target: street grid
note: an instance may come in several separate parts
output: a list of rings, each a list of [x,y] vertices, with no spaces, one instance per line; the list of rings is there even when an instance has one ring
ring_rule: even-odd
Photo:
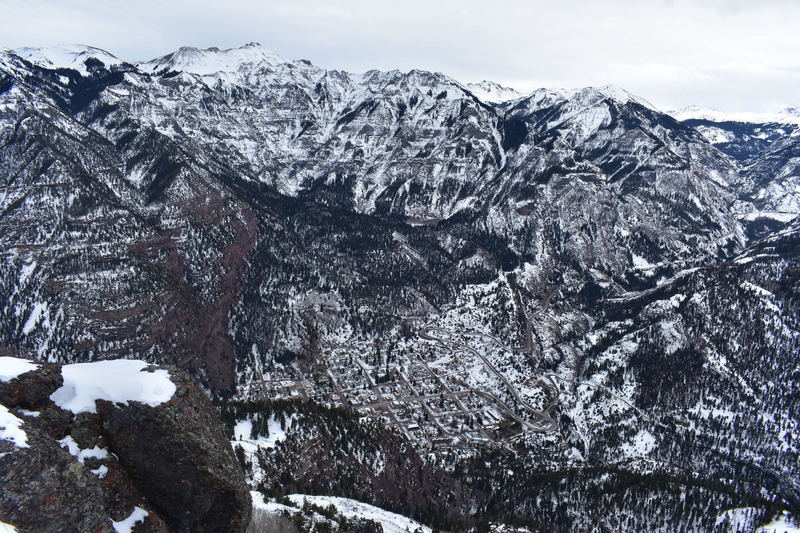
[[[533,376],[525,381],[526,388],[537,390],[536,398],[523,395],[486,354],[487,350],[501,356],[526,351],[531,347],[510,348],[493,336],[474,332],[453,332],[433,326],[423,326],[416,332],[422,343],[415,343],[413,349],[391,350],[374,343],[359,341],[333,345],[322,349],[310,372],[301,370],[296,364],[280,367],[269,373],[269,378],[251,385],[248,394],[270,398],[300,398],[352,409],[370,419],[379,421],[406,437],[421,452],[451,452],[457,449],[460,454],[469,455],[490,447],[512,447],[515,440],[525,433],[549,433],[558,429],[549,412],[558,400],[558,388],[552,379]],[[491,388],[476,382],[476,375],[492,384]]]

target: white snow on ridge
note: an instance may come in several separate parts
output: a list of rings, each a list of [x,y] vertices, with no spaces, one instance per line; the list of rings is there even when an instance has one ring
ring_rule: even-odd
[[[138,64],[143,71],[154,72],[167,69],[207,76],[219,73],[227,73],[238,72],[243,66],[264,63],[270,66],[274,66],[288,62],[284,58],[264,48],[257,43],[250,43],[239,48],[221,49],[214,47],[206,49],[200,49],[192,47],[182,47],[177,51],[162,57]]]
[[[20,358],[2,356],[4,357],[0,357],[0,382],[7,382],[29,371],[37,369],[39,365],[28,360]]]
[[[108,67],[114,65],[120,65],[122,61],[110,53],[98,48],[82,45],[63,45],[59,46],[34,48],[21,48],[10,51],[28,61],[41,67],[50,69],[67,68],[76,70],[86,76],[88,72],[85,61],[90,58],[98,59]]]
[[[750,291],[754,292],[760,296],[767,298],[773,298],[775,294],[759,286],[747,281],[740,282],[740,287],[746,290],[750,290]]]
[[[410,518],[355,500],[345,498],[329,496],[318,496],[295,494],[287,496],[294,504],[302,506],[304,500],[321,507],[327,507],[332,504],[338,512],[347,518],[362,518],[376,521],[383,526],[384,533],[404,533],[418,529],[424,533],[431,533],[431,529]]]
[[[607,97],[619,102],[624,103],[634,102],[653,110],[658,110],[655,106],[643,98],[633,94],[624,89],[614,85],[606,85],[601,87],[589,87],[582,90],[593,90]]]
[[[677,120],[682,121],[693,119],[702,120],[707,120],[713,122],[741,122],[761,124],[762,123],[768,123],[791,124],[800,125],[800,109],[793,107],[787,108],[777,113],[735,112],[727,112],[716,109],[699,106],[689,106],[681,109],[668,111],[667,113]]]
[[[586,87],[573,89],[555,88],[544,88],[538,89],[531,94],[531,99],[537,104],[546,106],[559,101],[568,100],[574,100],[579,101],[589,99],[596,99],[598,95],[602,97],[610,99],[622,104],[633,102],[637,103],[654,111],[658,111],[658,108],[643,98],[633,94],[626,90],[614,85],[606,85],[599,87]]]
[[[28,448],[27,435],[24,430],[20,428],[22,421],[8,410],[4,405],[0,404],[0,440],[11,442],[17,447]]]
[[[250,491],[252,503],[254,507],[266,510],[267,512],[274,513],[282,511],[289,511],[296,510],[295,508],[271,501],[265,501],[263,494],[258,491]]]
[[[467,83],[463,85],[480,100],[489,103],[502,103],[508,101],[515,100],[524,97],[524,94],[512,88],[501,85],[495,82],[485,80],[478,83]]]
[[[150,363],[136,360],[109,360],[90,363],[81,363],[62,366],[62,373],[64,380],[63,386],[54,392],[50,397],[58,406],[74,413],[87,412],[96,412],[95,400],[101,399],[124,404],[133,401],[155,406],[170,400],[177,389],[170,379],[168,371],[159,369],[152,372],[143,371]]]

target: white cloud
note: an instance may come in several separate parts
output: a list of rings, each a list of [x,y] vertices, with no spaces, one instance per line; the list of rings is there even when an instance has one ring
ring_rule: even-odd
[[[141,0],[136,2],[67,0],[4,0],[3,45],[10,47],[75,42],[96,45],[130,61],[166,54],[182,45],[230,47],[257,40],[285,57],[307,58],[323,67],[360,71],[372,68],[420,68],[442,71],[468,81],[492,79],[527,90],[542,86],[620,85],[665,108],[697,103],[732,110],[764,111],[796,103],[800,76],[800,37],[795,25],[800,18],[800,2],[793,0],[705,0],[701,2],[685,0],[494,0],[419,0],[389,1],[364,0],[174,1],[169,3]]]

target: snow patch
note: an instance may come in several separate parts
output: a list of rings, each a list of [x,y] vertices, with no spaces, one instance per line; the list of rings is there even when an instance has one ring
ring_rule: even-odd
[[[317,506],[325,508],[332,504],[336,509],[338,513],[348,518],[362,518],[375,521],[382,525],[384,533],[403,533],[420,530],[424,533],[431,533],[431,529],[407,517],[355,500],[340,497],[293,494],[287,497],[296,505],[302,506],[305,501]]]
[[[254,452],[253,448],[274,448],[280,442],[284,441],[287,436],[287,432],[291,427],[294,418],[289,417],[284,424],[284,428],[281,427],[281,422],[274,417],[271,417],[268,422],[268,436],[260,436],[255,439],[251,439],[252,426],[252,422],[248,420],[239,421],[234,428],[234,439],[233,444],[244,444],[244,448]]]
[[[94,469],[90,470],[90,472],[96,475],[101,479],[105,477],[108,472],[108,467],[104,465],[102,465],[96,469]]]
[[[732,142],[735,138],[734,134],[720,128],[705,126],[698,126],[694,128],[711,144],[718,144]]]
[[[725,526],[725,531],[734,532],[752,530],[754,517],[759,509],[746,507],[744,508],[737,508],[725,510],[718,515],[714,527]]]
[[[30,334],[39,323],[44,315],[44,323],[45,327],[49,327],[49,313],[45,304],[41,302],[36,302],[27,320],[23,327],[22,332],[25,335]]]
[[[71,436],[69,435],[57,441],[63,449],[64,448],[82,464],[84,463],[87,458],[101,459],[105,459],[109,457],[109,452],[105,449],[96,446],[90,449],[81,449]]]
[[[684,346],[686,342],[686,339],[679,329],[677,320],[673,319],[674,320],[663,320],[659,321],[660,333],[665,342],[664,350],[668,354],[673,354]]]
[[[626,457],[642,457],[650,453],[656,447],[656,440],[654,436],[646,430],[642,429],[636,435],[631,442],[627,443],[622,446],[622,451]]]
[[[3,356],[5,357],[0,357],[0,382],[7,382],[18,377],[20,375],[36,369],[40,366],[25,359]]]
[[[130,516],[119,522],[112,521],[112,525],[117,533],[132,533],[134,526],[139,523],[142,523],[149,513],[145,510],[137,506],[136,506]]]
[[[36,269],[37,263],[36,261],[32,261],[31,263],[24,265],[20,271],[18,278],[18,285],[23,286],[29,278],[32,273]]]
[[[74,413],[87,412],[96,412],[95,401],[99,399],[125,404],[130,401],[140,402],[152,406],[157,406],[171,399],[176,390],[175,384],[170,381],[168,370],[142,371],[150,365],[146,362],[135,360],[109,360],[90,363],[81,363],[62,366],[62,373],[64,380],[63,386],[54,392],[50,397],[58,406]]]
[[[632,260],[634,268],[642,270],[654,268],[652,267],[656,266],[652,264],[643,257],[636,254],[632,254]]]
[[[23,422],[8,410],[4,405],[0,404],[0,440],[11,442],[16,446],[22,448],[28,448],[27,435],[20,427]]]

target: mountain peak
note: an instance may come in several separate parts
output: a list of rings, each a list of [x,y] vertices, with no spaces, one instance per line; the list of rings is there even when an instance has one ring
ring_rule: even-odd
[[[549,93],[561,94],[568,99],[595,99],[599,98],[612,100],[620,104],[636,103],[654,111],[658,111],[658,108],[643,98],[632,93],[616,85],[604,85],[600,87],[584,87],[580,89],[562,90],[564,89],[546,89]]]
[[[484,80],[477,83],[466,83],[465,87],[482,101],[490,103],[500,103],[521,98],[525,95],[514,89],[492,81]]]
[[[545,107],[566,101],[574,101],[581,106],[590,106],[605,100],[611,100],[620,104],[627,104],[633,102],[655,111],[659,111],[655,106],[646,100],[620,87],[612,85],[596,87],[592,86],[574,89],[554,88],[539,88],[529,96],[530,101],[538,107]]]
[[[622,103],[626,104],[630,102],[634,102],[638,104],[658,112],[658,108],[640,96],[638,96],[616,85],[604,85],[601,87],[588,87],[607,97]]]
[[[77,44],[66,44],[47,47],[26,47],[10,50],[9,52],[27,61],[40,67],[49,69],[68,68],[78,71],[84,75],[89,74],[85,63],[89,58],[97,59],[107,66],[122,64],[122,61],[112,54],[102,49],[90,46]]]
[[[285,59],[254,41],[237,48],[221,49],[217,47],[202,49],[190,46],[183,46],[173,53],[139,64],[144,71],[154,72],[166,69],[196,74],[204,76],[226,73],[237,72],[247,65],[255,65],[264,63],[270,66],[286,63]]]

